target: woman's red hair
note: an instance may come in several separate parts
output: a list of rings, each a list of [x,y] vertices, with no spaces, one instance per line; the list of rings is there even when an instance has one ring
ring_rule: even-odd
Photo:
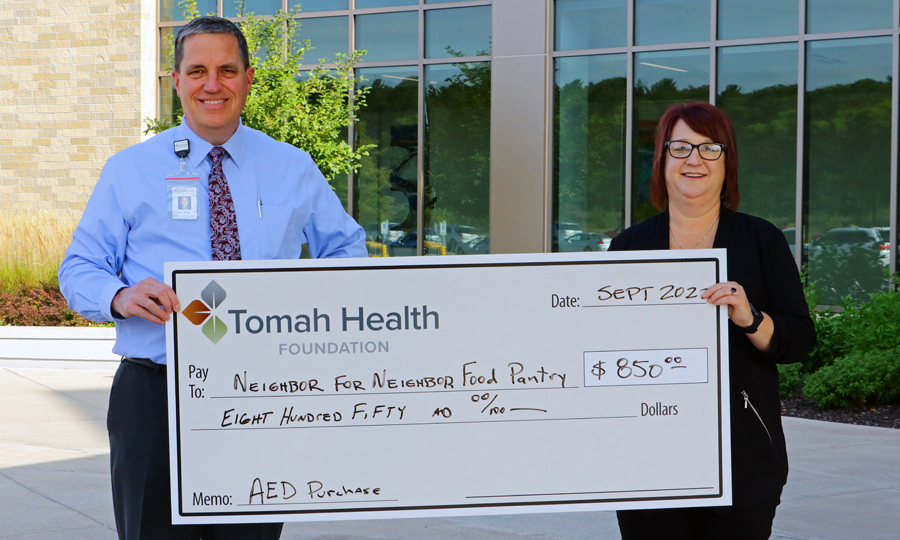
[[[738,155],[735,132],[732,122],[724,112],[709,103],[696,101],[677,104],[669,108],[664,114],[658,124],[655,139],[655,146],[653,166],[650,187],[652,204],[661,210],[667,209],[668,197],[665,180],[665,169],[666,161],[669,157],[665,145],[669,139],[675,125],[679,120],[683,120],[691,130],[726,146],[725,155],[720,158],[725,160],[725,177],[720,198],[724,206],[733,211],[737,209],[739,202],[738,179]]]

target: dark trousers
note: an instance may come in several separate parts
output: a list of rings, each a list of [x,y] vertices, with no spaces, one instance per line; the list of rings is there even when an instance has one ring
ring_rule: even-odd
[[[110,441],[112,490],[116,524],[120,540],[279,540],[283,524],[171,525],[171,498],[169,480],[168,420],[167,413],[167,384],[164,366],[147,365],[128,360],[122,362],[117,371],[111,389],[107,423]]]
[[[622,540],[765,540],[770,538],[773,519],[780,500],[781,489],[776,494],[750,506],[744,507],[716,507],[618,511],[617,516]]]

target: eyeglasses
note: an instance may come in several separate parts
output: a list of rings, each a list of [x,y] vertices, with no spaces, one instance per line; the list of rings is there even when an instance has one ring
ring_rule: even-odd
[[[714,161],[719,159],[726,149],[726,145],[721,143],[708,143],[694,144],[684,141],[667,141],[665,145],[670,156],[677,159],[683,159],[688,158],[695,148],[698,149],[699,154],[702,159],[710,161]]]

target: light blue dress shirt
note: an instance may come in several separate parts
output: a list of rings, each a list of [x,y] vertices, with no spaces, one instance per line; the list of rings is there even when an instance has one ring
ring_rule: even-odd
[[[114,319],[110,304],[117,291],[151,276],[162,282],[165,261],[211,261],[208,190],[211,145],[196,134],[184,123],[116,154],[106,162],[59,270],[59,285],[71,308],[91,321],[116,321],[115,354],[166,363],[164,327],[138,317]],[[312,257],[367,257],[364,230],[346,213],[339,199],[307,153],[242,125],[223,146],[229,152],[222,164],[234,201],[243,260],[298,259],[305,243]],[[167,177],[180,171],[180,161],[174,152],[174,140],[189,139],[191,152],[185,160],[186,170],[198,173],[197,220],[170,219],[167,209]]]

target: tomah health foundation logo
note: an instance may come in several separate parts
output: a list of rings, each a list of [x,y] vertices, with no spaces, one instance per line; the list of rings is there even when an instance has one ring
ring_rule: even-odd
[[[202,300],[194,300],[181,312],[189,321],[198,326],[206,322],[202,328],[202,332],[213,344],[217,344],[227,332],[227,327],[223,321],[212,313],[227,297],[226,291],[213,279],[203,290],[200,295]]]

